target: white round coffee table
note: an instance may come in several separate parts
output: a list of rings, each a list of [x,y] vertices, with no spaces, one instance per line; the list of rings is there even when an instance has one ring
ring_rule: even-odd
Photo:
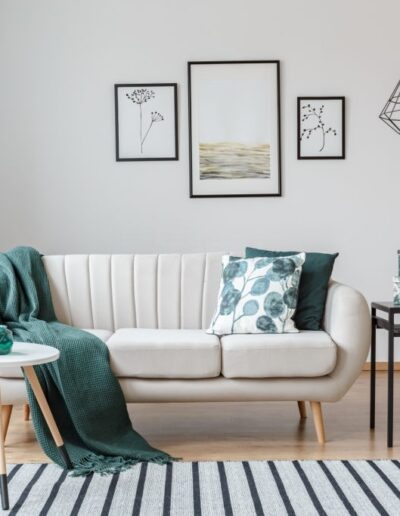
[[[4,355],[0,355],[0,368],[13,367],[21,367],[25,376],[29,383],[55,442],[65,463],[67,469],[71,469],[72,465],[64,445],[64,443],[53,416],[34,369],[33,366],[47,363],[55,361],[59,358],[60,353],[56,348],[46,345],[31,343],[14,342],[11,353]],[[9,506],[7,482],[7,476],[4,443],[4,434],[3,421],[0,421],[0,481],[2,504],[3,510],[7,510]],[[0,415],[2,408],[0,404]]]

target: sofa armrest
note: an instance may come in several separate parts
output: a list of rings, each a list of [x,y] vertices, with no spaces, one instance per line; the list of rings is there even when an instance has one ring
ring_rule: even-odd
[[[370,343],[371,328],[369,307],[365,298],[361,293],[350,287],[331,280],[329,285],[323,322],[323,328],[337,345],[337,362],[334,370],[330,375],[335,385],[335,399],[340,399],[348,390],[360,374],[368,354]]]

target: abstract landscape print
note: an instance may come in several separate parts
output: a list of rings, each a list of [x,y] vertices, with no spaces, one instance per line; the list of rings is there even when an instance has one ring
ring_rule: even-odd
[[[239,142],[231,142],[202,143],[199,144],[200,166],[200,180],[213,179],[235,179],[266,178],[270,177],[270,143],[251,144],[247,144]]]
[[[189,63],[189,100],[191,167],[191,197],[280,195],[279,73],[279,61],[246,61],[244,62],[197,62]]]

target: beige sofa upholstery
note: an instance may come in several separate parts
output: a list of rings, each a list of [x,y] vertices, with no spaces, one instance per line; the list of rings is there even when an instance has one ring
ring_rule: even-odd
[[[145,329],[119,329],[107,340],[107,345],[110,351],[111,365],[114,372],[118,377],[181,379],[213,378],[221,375],[221,351],[219,338],[214,335],[210,335],[201,330]]]
[[[322,331],[303,331],[298,334],[281,334],[229,335],[222,337],[221,342],[223,367],[221,373],[225,378],[285,378],[308,377],[318,377],[327,375],[334,369],[336,362],[336,346],[328,334]]]
[[[301,331],[297,334],[269,335],[233,335],[220,338],[205,333],[216,306],[221,270],[221,252],[183,255],[84,255],[48,256],[43,258],[58,320],[94,333],[106,343],[110,351],[111,366],[119,379],[127,402],[294,400],[328,402],[339,400],[351,386],[359,374],[368,353],[370,337],[369,310],[364,297],[353,288],[331,281],[329,288],[322,332]],[[0,370],[0,382],[3,404],[26,403],[27,399],[21,373],[17,370]]]

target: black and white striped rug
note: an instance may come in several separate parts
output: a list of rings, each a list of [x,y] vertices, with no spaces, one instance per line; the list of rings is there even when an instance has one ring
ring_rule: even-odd
[[[2,514],[66,516],[86,515],[95,516],[140,516],[178,516],[202,515],[206,516],[289,515],[400,515],[400,461],[383,461],[265,461],[243,462],[183,462],[162,466],[151,464],[140,464],[125,472],[112,476],[71,477],[55,465],[33,464],[9,466],[9,488],[11,511]]]

